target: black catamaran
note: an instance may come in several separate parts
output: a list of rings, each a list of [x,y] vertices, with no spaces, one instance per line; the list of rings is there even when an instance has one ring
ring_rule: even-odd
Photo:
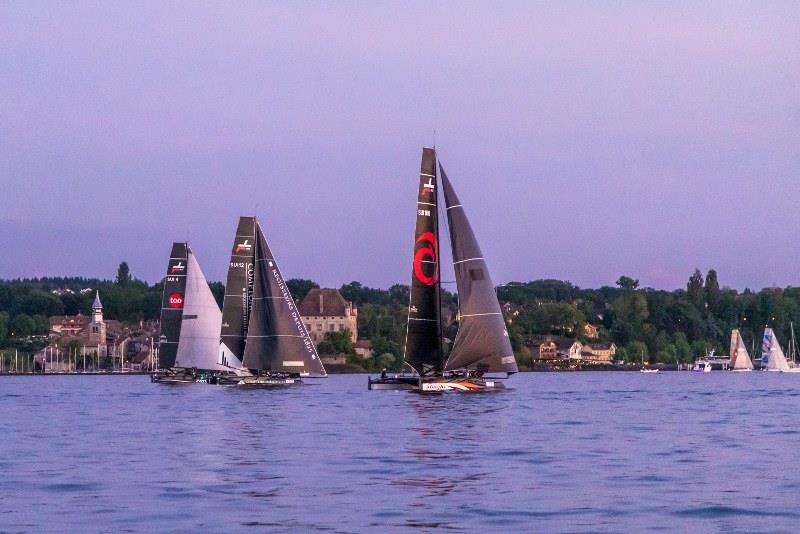
[[[404,360],[414,371],[415,375],[382,376],[368,381],[369,389],[407,389],[425,392],[454,391],[479,391],[505,388],[502,382],[484,377],[484,373],[504,373],[508,376],[518,371],[504,320],[486,264],[463,207],[441,165],[437,166],[436,149],[423,148],[421,165],[407,330]],[[453,261],[459,298],[460,317],[458,331],[446,361],[442,343],[442,326],[439,270],[438,177],[443,184]]]
[[[281,385],[301,383],[300,377],[310,376],[323,377],[327,375],[293,299],[267,243],[256,217],[240,217],[231,257],[222,312],[221,334],[221,357],[226,361],[242,361],[244,367],[250,370],[252,376],[239,377],[226,382],[241,385]]]
[[[161,330],[159,349],[159,370],[151,375],[154,382],[169,383],[214,382],[220,376],[247,373],[238,360],[225,361],[220,359],[219,340],[217,334],[220,328],[221,312],[194,254],[188,244],[175,242],[172,247],[163,288],[160,326]]]

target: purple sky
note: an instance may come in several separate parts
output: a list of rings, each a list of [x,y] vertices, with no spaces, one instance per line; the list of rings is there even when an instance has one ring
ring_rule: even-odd
[[[134,275],[154,282],[161,277],[172,240],[189,240],[210,280],[224,280],[228,252],[239,214],[258,215],[286,277],[305,277],[333,287],[352,280],[383,287],[410,279],[417,176],[421,147],[436,139],[439,155],[471,218],[496,283],[545,277],[567,279],[582,286],[612,285],[620,274],[629,274],[654,287],[682,287],[694,267],[719,270],[721,284],[741,288],[800,284],[800,3],[643,3],[468,3],[132,2],[0,2],[0,278],[51,275],[113,276],[120,260],[128,261]]]

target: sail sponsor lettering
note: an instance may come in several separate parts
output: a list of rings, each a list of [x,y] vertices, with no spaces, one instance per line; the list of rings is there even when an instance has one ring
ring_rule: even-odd
[[[431,212],[430,210],[420,209],[418,211],[418,216],[430,217],[431,216]]]
[[[247,267],[248,264],[245,262],[230,262],[230,266],[231,268],[240,269]]]
[[[306,351],[310,354],[312,359],[316,359],[314,348],[301,317],[296,308],[292,297],[278,270],[272,262],[268,262],[272,265],[272,273],[282,297],[288,307],[297,332],[303,340]]]
[[[437,239],[433,232],[425,232],[417,239],[417,243],[422,245],[415,253],[413,266],[415,277],[422,283],[428,286],[434,286],[438,280],[439,275],[439,271],[437,253]],[[429,263],[433,265],[433,271],[430,275],[426,274],[423,268],[423,262]]]
[[[166,279],[167,282],[180,282],[180,278],[179,277],[171,276],[167,276]]]
[[[170,308],[179,309],[183,307],[183,295],[179,293],[174,293],[169,295],[168,299],[168,303]]]

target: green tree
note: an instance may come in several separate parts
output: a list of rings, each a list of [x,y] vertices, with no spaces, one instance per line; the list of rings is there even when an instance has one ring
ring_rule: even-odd
[[[682,331],[675,334],[673,341],[676,356],[681,363],[691,362],[693,360],[692,355],[692,350],[686,336]]]
[[[629,361],[636,363],[641,362],[643,358],[645,363],[649,363],[650,359],[648,349],[646,344],[641,341],[634,341],[627,345],[626,350],[628,355]]]
[[[311,280],[303,279],[288,279],[286,284],[292,296],[296,300],[301,300],[313,289],[321,287],[317,283]]]
[[[714,269],[710,269],[706,275],[704,291],[705,300],[710,310],[717,312],[720,300],[720,289],[717,277],[717,273]]]
[[[693,275],[689,279],[687,286],[687,294],[690,302],[698,308],[702,307],[704,300],[704,294],[703,277],[699,269],[696,269]]]
[[[0,346],[4,345],[8,337],[9,331],[8,331],[10,320],[9,314],[5,311],[0,311]]]
[[[334,350],[331,352],[351,355],[355,353],[352,341],[352,332],[348,329],[344,329],[340,331],[330,331],[325,333],[325,340],[332,346],[330,347]]]
[[[36,325],[35,321],[27,314],[17,314],[11,321],[10,329],[12,337],[18,338],[25,338],[35,334]]]
[[[116,281],[116,284],[120,286],[127,286],[131,281],[131,276],[129,267],[127,263],[123,261],[119,264]]]
[[[622,289],[627,291],[631,291],[636,290],[639,286],[639,280],[623,275],[617,280],[616,284]]]

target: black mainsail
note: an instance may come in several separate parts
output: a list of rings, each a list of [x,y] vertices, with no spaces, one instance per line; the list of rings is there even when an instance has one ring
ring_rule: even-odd
[[[169,369],[175,365],[182,322],[188,259],[188,248],[186,243],[177,243],[173,243],[163,288],[160,321],[159,365],[160,369]]]
[[[474,369],[478,371],[516,373],[518,369],[504,320],[486,262],[474,234],[464,209],[440,163],[439,168],[444,191],[454,267],[459,299],[460,321],[457,335],[445,366],[445,370]]]
[[[413,257],[412,279],[408,312],[408,323],[404,359],[421,376],[441,373],[443,360],[441,336],[441,316],[439,266],[438,195],[435,148],[423,148],[420,173]]]
[[[245,350],[251,307],[253,286],[255,243],[255,230],[256,222],[255,217],[240,217],[233,245],[225,289],[222,314],[221,339],[221,358],[229,359],[228,354],[241,361]]]
[[[264,236],[260,226],[256,221],[255,228],[255,265],[253,270],[252,301],[249,317],[243,363],[245,367],[252,370],[315,376],[327,376],[323,366],[293,299]]]

